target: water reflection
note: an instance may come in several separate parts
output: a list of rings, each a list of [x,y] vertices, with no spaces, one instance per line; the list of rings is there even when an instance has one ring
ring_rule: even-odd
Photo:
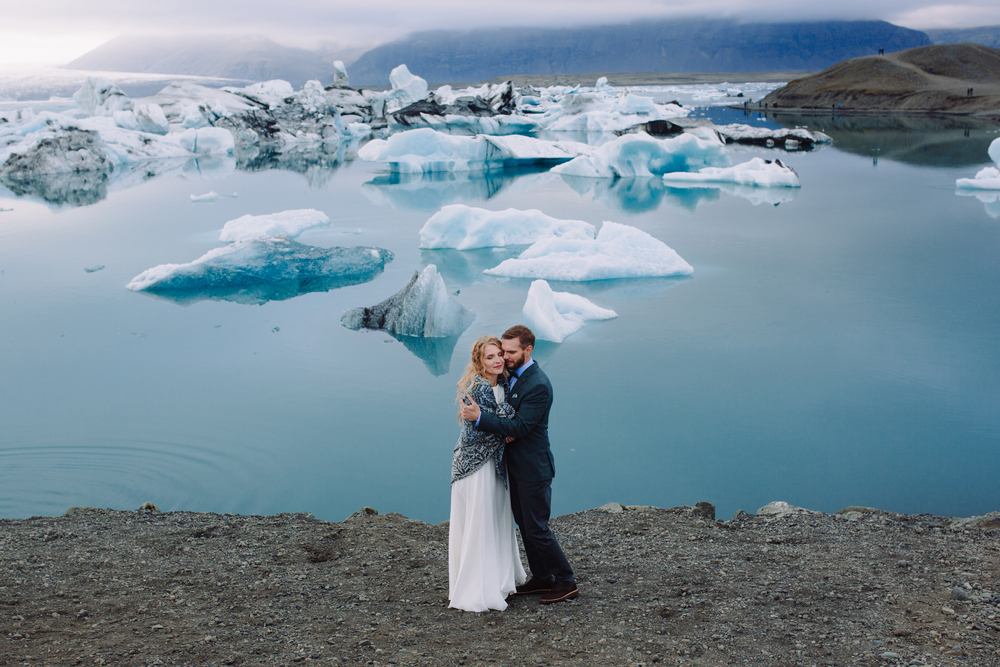
[[[495,267],[507,259],[517,257],[526,246],[461,250],[447,249],[421,250],[421,260],[425,265],[432,264],[436,265],[449,288],[466,286],[475,283],[484,270]]]
[[[232,170],[233,158],[184,158],[180,159],[158,159],[120,165],[111,172],[91,171],[45,174],[38,173],[30,174],[0,173],[0,183],[16,196],[36,200],[54,207],[79,207],[94,204],[105,199],[111,190],[125,190],[162,175],[181,173],[191,175],[200,174],[204,164],[207,173],[220,173]],[[228,164],[220,164],[228,160]]]
[[[362,191],[373,203],[409,210],[437,210],[446,205],[461,202],[481,202],[491,198],[519,178],[532,175],[543,175],[545,170],[521,168],[481,172],[443,172],[425,173],[420,175],[392,173],[380,174],[362,186]]]
[[[957,190],[955,195],[969,197],[975,197],[984,204],[985,211],[992,219],[1000,219],[1000,192],[978,192],[967,190]]]
[[[279,150],[272,147],[245,146],[236,151],[236,167],[242,171],[252,171],[280,170],[291,171],[303,175],[311,188],[322,188],[331,180],[336,170],[356,157],[358,141],[346,141],[338,144],[325,143],[318,145],[313,144],[283,148]]]
[[[422,360],[429,371],[435,376],[445,375],[449,372],[451,359],[456,345],[461,335],[443,338],[435,338],[408,336],[390,333],[395,339],[403,343],[406,349]]]
[[[701,204],[719,200],[721,193],[746,199],[754,205],[765,204],[776,205],[794,200],[798,192],[798,188],[763,188],[731,183],[673,183],[666,185],[662,179],[655,177],[634,178],[600,179],[562,175],[564,182],[577,193],[614,210],[637,213],[655,210],[663,203],[690,211],[697,209]]]
[[[820,114],[772,113],[771,118],[784,127],[803,127],[824,132],[832,137],[836,148],[853,154],[889,160],[922,166],[959,167],[979,165],[984,161],[989,144],[996,138],[997,121],[972,117],[951,117],[906,115],[838,116]]]

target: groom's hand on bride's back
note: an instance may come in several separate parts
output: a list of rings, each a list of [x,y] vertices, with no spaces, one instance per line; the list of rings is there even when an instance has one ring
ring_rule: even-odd
[[[469,397],[465,397],[461,403],[460,408],[460,415],[463,420],[472,422],[476,422],[480,417],[481,411],[478,405]]]

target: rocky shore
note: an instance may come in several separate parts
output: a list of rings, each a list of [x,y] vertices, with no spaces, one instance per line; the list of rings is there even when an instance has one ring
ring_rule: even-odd
[[[542,607],[534,597],[512,597],[507,611],[473,615],[447,608],[447,528],[365,508],[341,523],[320,522],[308,514],[260,516],[73,508],[63,516],[0,521],[0,665],[486,665],[966,665],[984,667],[1000,664],[1000,548],[997,543],[1000,514],[961,520],[850,507],[832,516],[773,503],[752,515],[740,512],[729,521],[718,521],[710,504],[668,509],[611,505],[557,518],[551,523],[576,569],[582,596],[573,601]]]

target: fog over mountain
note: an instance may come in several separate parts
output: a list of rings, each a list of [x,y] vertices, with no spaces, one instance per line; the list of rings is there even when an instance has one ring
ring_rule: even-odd
[[[723,20],[691,20],[646,22],[607,26],[559,29],[476,30],[465,32],[422,32],[368,51],[351,68],[352,81],[363,83],[384,81],[394,64],[405,62],[413,72],[432,82],[475,81],[515,74],[544,74],[606,72],[817,71],[848,58],[877,53],[879,48],[894,51],[932,43],[924,33],[879,21],[832,21],[797,23],[760,23],[746,24]]]
[[[1000,25],[962,29],[937,29],[925,31],[935,44],[964,43],[971,43],[1000,49]]]
[[[563,74],[604,72],[819,71],[848,58],[877,53],[880,47],[889,52],[932,44],[927,34],[881,21],[828,21],[789,23],[741,23],[729,20],[661,20],[626,24],[569,28],[515,28],[420,32],[367,51],[347,67],[353,85],[386,85],[391,69],[404,62],[412,72],[433,83],[485,81],[494,77],[521,74]],[[282,46],[264,37],[118,37],[68,64],[70,68],[186,74],[257,80],[283,78],[298,86],[310,78],[330,83],[335,52],[324,53]]]
[[[85,54],[64,66],[73,69],[199,75],[258,81],[280,78],[288,81],[297,87],[310,79],[331,80],[333,75],[332,59],[326,59],[316,52],[304,49],[283,46],[263,36],[221,36],[198,35],[169,37],[157,36],[124,36],[116,38]]]

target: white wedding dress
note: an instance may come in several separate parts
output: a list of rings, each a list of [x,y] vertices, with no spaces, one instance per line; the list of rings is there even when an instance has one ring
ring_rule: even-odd
[[[506,597],[515,591],[516,585],[526,581],[526,573],[522,565],[515,533],[509,492],[496,472],[494,460],[491,456],[487,463],[470,476],[455,481],[451,487],[451,504],[449,538],[449,591],[450,607],[473,612],[507,609]],[[504,388],[498,383],[494,390],[498,404],[504,401]]]

